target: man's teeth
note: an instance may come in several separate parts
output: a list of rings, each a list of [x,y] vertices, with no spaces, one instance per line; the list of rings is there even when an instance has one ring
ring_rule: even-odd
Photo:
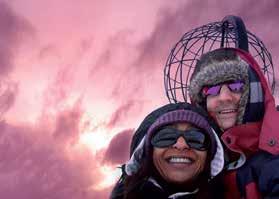
[[[231,113],[235,113],[236,111],[236,109],[231,109],[227,110],[219,111],[219,114],[224,114]]]
[[[187,158],[175,157],[173,157],[169,159],[169,162],[172,163],[190,163],[193,161],[191,159]]]

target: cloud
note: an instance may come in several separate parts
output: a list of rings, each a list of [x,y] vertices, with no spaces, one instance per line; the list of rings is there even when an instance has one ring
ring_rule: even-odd
[[[135,102],[133,101],[129,101],[123,104],[119,107],[113,112],[109,122],[108,121],[107,127],[110,128],[114,127],[116,124],[123,120],[125,120],[125,118],[128,118],[128,114],[127,113],[132,109],[135,104]]]
[[[163,70],[164,64],[167,58],[168,53],[173,45],[183,36],[181,35],[192,28],[194,24],[198,24],[200,16],[190,10],[199,9],[201,13],[203,9],[202,3],[207,3],[200,0],[197,1],[193,1],[190,5],[186,3],[181,4],[177,10],[171,10],[168,8],[163,8],[158,12],[157,17],[157,22],[155,25],[153,30],[150,35],[137,45],[138,57],[135,61],[134,66],[139,67],[138,70],[143,71],[149,72],[154,71],[154,67],[158,69]]]
[[[129,156],[129,152],[131,140],[134,130],[135,129],[128,129],[124,130],[115,135],[111,141],[106,151],[104,161],[109,163],[112,164],[117,165],[125,163],[128,160]]]
[[[70,132],[76,132],[76,127],[79,122],[79,115],[72,114],[74,109],[57,115],[57,127],[52,132],[53,127],[47,125],[43,125],[35,127],[28,125],[15,125],[3,122],[0,123],[0,193],[3,198],[12,199],[16,198],[29,199],[45,198],[56,199],[66,198],[73,199],[87,199],[100,195],[104,198],[108,191],[105,192],[92,189],[101,179],[96,162],[95,158],[87,148],[76,145],[77,136]],[[68,139],[76,141],[71,142],[67,142]],[[62,126],[67,128],[61,128]]]
[[[5,113],[11,108],[14,103],[15,102],[18,91],[18,86],[16,83],[12,82],[10,82],[4,81],[0,82],[0,118],[2,118]]]
[[[105,95],[109,98],[116,100],[121,100],[121,102],[123,98],[135,98],[134,92],[137,91],[138,95],[141,95],[142,89],[141,82],[145,80],[142,74],[135,71],[134,62],[137,56],[137,50],[136,41],[134,41],[134,32],[128,29],[123,30],[119,31],[108,38],[104,45],[105,47],[96,61],[93,65],[90,71],[90,80],[97,85],[99,90]]]
[[[73,199],[108,198],[109,188],[101,190],[94,189],[103,180],[104,174],[100,171],[101,165],[97,163],[101,154],[92,154],[89,148],[79,143],[79,139],[81,132],[79,127],[83,125],[82,117],[84,113],[82,102],[82,96],[75,96],[72,98],[71,82],[73,75],[71,68],[66,67],[57,73],[50,85],[46,88],[44,96],[44,106],[42,110],[42,114],[35,124],[30,124],[26,123],[18,124],[4,121],[0,122],[0,194],[3,198],[12,199],[16,198],[29,199],[45,198],[54,199],[68,198]],[[17,93],[17,85],[10,85],[0,94],[1,111],[5,113],[11,105]],[[24,118],[24,115],[19,116]]]
[[[43,113],[45,112],[49,112],[49,110],[58,110],[62,108],[62,109],[67,105],[67,101],[70,97],[72,92],[72,86],[75,75],[74,70],[74,68],[70,66],[66,66],[59,68],[53,79],[45,90],[44,95],[44,104],[43,109],[44,107]]]
[[[133,116],[137,114],[141,111],[142,107],[142,101],[128,100],[122,104],[112,113],[109,121],[107,124],[107,128],[112,128],[123,123],[126,123],[130,121],[133,117]]]
[[[8,4],[4,2],[0,2],[0,33],[1,37],[0,60],[0,78],[1,78],[11,72],[11,71],[14,67],[14,56],[15,56],[19,46],[24,40],[30,37],[30,34],[34,34],[34,29],[30,23],[27,20],[20,16],[16,14],[13,10]]]
[[[77,141],[79,134],[79,125],[81,118],[82,115],[81,100],[78,100],[75,104],[73,108],[70,110],[66,110],[59,113],[57,117],[56,122],[55,129],[53,135],[55,139],[59,139],[64,142],[70,141],[72,144],[76,141]]]
[[[46,59],[50,57],[59,58],[59,52],[57,50],[55,45],[53,44],[49,44],[44,46],[39,50],[38,55],[38,59]]]
[[[15,67],[14,62],[20,47],[22,43],[30,38],[30,35],[34,35],[35,33],[34,29],[30,23],[26,19],[21,16],[17,15],[14,11],[8,4],[4,2],[0,2],[0,118],[4,117],[4,115],[14,104],[18,95],[19,91],[19,86],[16,82],[11,80],[10,77],[11,73]]]
[[[97,62],[93,66],[90,74],[91,74],[92,78],[95,78],[96,73],[99,73],[103,71],[108,72],[120,71],[124,69],[123,68],[127,69],[129,64],[129,59],[133,56],[133,42],[129,40],[133,36],[133,32],[130,30],[126,29],[117,32],[108,38],[105,43],[105,46],[101,54],[98,58]],[[119,57],[122,57],[123,55],[124,60],[119,60]],[[127,65],[122,65],[123,61]],[[118,66],[120,67],[115,67]]]

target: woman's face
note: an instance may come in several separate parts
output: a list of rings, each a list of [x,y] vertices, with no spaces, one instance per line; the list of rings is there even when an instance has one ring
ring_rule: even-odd
[[[153,162],[157,170],[163,179],[164,179],[168,182],[179,184],[187,183],[197,178],[197,177],[204,169],[207,155],[207,151],[202,151],[190,148],[187,144],[184,138],[181,135],[173,145],[165,148],[160,148],[154,147],[153,156]],[[188,123],[177,123],[173,125],[176,129],[184,131],[194,127]]]

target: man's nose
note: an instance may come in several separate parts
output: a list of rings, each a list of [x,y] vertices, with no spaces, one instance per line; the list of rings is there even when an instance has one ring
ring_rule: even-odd
[[[181,135],[177,140],[175,144],[174,143],[173,147],[179,150],[183,150],[187,148],[189,149],[190,148],[183,137]]]
[[[233,99],[233,94],[227,86],[228,85],[222,85],[219,96],[219,99],[223,101],[229,101]]]

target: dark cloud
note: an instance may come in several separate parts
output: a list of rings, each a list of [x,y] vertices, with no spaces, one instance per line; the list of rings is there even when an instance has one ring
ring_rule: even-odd
[[[112,114],[110,119],[107,125],[108,128],[112,128],[116,126],[118,124],[122,122],[127,122],[130,118],[131,120],[130,116],[133,116],[135,113],[135,111],[139,111],[141,109],[141,105],[140,101],[128,100],[117,108]]]
[[[110,64],[112,59],[113,51],[112,49],[108,48],[99,56],[99,57],[96,64],[93,66],[90,72],[90,75],[94,81],[95,78],[98,79],[98,73],[99,75],[104,68],[107,72],[110,72],[110,70],[112,67]]]
[[[75,73],[74,72],[74,68],[70,66],[66,66],[61,68],[54,77],[53,81],[51,82],[47,88],[44,93],[44,108],[43,112],[47,112],[51,108],[56,109],[60,109],[60,107],[64,105],[66,100],[67,100],[71,93],[71,90],[74,77]]]
[[[77,101],[77,102],[71,110],[66,110],[59,113],[57,117],[55,129],[53,135],[56,138],[54,139],[59,139],[64,142],[70,141],[72,144],[77,140],[79,133],[79,126],[81,117],[83,112],[82,113],[81,105],[81,101]]]
[[[104,161],[109,163],[117,165],[118,164],[122,164],[126,162],[128,160],[129,156],[129,152],[131,139],[134,131],[134,129],[127,129],[123,131],[114,136],[109,145],[105,154],[105,156]]]
[[[130,30],[121,30],[113,35],[107,40],[103,51],[100,56],[99,56],[97,61],[92,68],[90,74],[94,80],[95,76],[104,70],[104,71],[111,72],[120,71],[118,70],[122,67],[121,66],[116,69],[117,63],[113,62],[118,59],[117,56],[119,56],[119,52],[123,52],[123,49],[126,55],[127,53],[127,58],[129,57],[129,53],[132,53],[127,51],[132,45],[131,41],[130,43],[129,41],[129,37],[133,34]],[[124,66],[125,70],[126,70],[130,67],[128,67]]]
[[[40,49],[40,51],[38,53],[38,59],[46,59],[50,57],[51,56],[57,58],[59,58],[59,52],[57,50],[55,45],[53,44],[49,44],[47,45],[46,45]]]
[[[0,2],[0,118],[2,118],[5,113],[11,108],[15,101],[19,89],[17,84],[9,80],[9,75],[14,67],[14,60],[18,51],[18,49],[23,42],[30,38],[30,35],[34,35],[34,29],[28,21],[22,17],[16,14],[13,10],[8,4],[4,2]]]
[[[108,91],[108,97],[116,99],[122,99],[126,97],[131,97],[135,91],[140,92],[139,89],[143,86],[140,86],[142,80],[144,79],[140,73],[135,73],[133,65],[134,57],[136,57],[136,47],[131,38],[133,37],[133,32],[129,30],[121,30],[115,34],[110,37],[107,41],[104,49],[94,65],[92,67],[90,73],[90,77],[91,81]]]
[[[9,82],[4,81],[0,82],[0,118],[2,118],[5,113],[11,108],[15,101],[18,91],[18,86],[16,83],[12,82]]]
[[[8,4],[4,2],[0,2],[0,36],[1,34],[0,41],[0,78],[6,75],[13,69],[14,65],[13,60],[18,48],[22,41],[26,40],[26,38],[29,38],[31,34],[34,34],[34,30],[30,23],[25,19],[22,17],[17,15]]]
[[[132,101],[128,101],[128,102],[124,104],[117,108],[115,112],[112,115],[109,122],[108,122],[107,126],[110,128],[114,127],[117,123],[125,118],[127,118],[127,114],[130,109],[134,106],[134,102]]]
[[[89,38],[87,39],[82,39],[80,42],[80,47],[79,47],[82,54],[87,53],[93,46],[93,38]]]
[[[138,44],[137,48],[139,55],[137,59],[134,64],[134,66],[138,67],[138,70],[147,72],[147,73],[151,72],[155,68],[159,68],[163,69],[164,63],[167,59],[167,55],[170,50],[174,45],[182,36],[185,32],[193,28],[194,24],[196,25],[200,25],[199,23],[201,15],[197,13],[202,13],[207,4],[206,2],[200,0],[196,1],[192,1],[190,5],[185,3],[180,6],[178,10],[169,10],[169,8],[162,8],[158,13],[158,19],[156,24],[150,36]],[[199,10],[199,12],[193,12],[193,10]]]

